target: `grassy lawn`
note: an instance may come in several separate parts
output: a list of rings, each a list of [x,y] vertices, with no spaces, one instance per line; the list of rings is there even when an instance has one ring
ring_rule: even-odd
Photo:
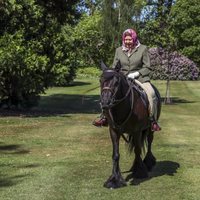
[[[114,190],[104,188],[103,184],[111,173],[112,160],[111,159],[112,148],[107,128],[97,128],[92,126],[91,123],[99,114],[100,110],[98,105],[99,93],[99,87],[91,91],[89,90],[98,86],[98,80],[94,79],[84,79],[76,81],[74,85],[66,88],[62,87],[49,89],[46,94],[42,96],[40,104],[32,110],[27,112],[0,112],[0,200],[91,200],[95,199],[104,200],[114,199],[119,200],[196,200],[200,199],[200,95],[200,82],[171,82],[170,86],[173,105],[163,105],[160,121],[163,130],[155,135],[153,147],[153,152],[157,160],[157,165],[155,166],[148,179],[142,180],[134,180],[126,187]],[[130,156],[122,139],[120,146],[121,150],[121,159],[120,163],[124,178],[127,176],[126,170],[130,169],[133,159],[133,155]],[[155,82],[163,97],[165,94],[166,83],[162,81]]]

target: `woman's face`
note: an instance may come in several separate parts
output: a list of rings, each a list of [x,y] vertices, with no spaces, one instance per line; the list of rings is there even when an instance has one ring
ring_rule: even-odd
[[[125,36],[124,41],[126,47],[128,48],[132,48],[134,44],[133,40],[131,36]]]

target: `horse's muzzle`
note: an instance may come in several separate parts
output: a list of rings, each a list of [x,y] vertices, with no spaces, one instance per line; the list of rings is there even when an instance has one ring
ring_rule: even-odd
[[[115,105],[111,102],[113,101],[109,101],[109,102],[104,103],[106,102],[102,102],[100,103],[101,107],[102,110],[106,110],[110,109]]]
[[[101,105],[102,110],[106,110],[110,108],[110,106],[108,105]]]

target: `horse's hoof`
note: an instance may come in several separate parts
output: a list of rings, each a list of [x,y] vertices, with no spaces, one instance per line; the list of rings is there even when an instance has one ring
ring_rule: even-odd
[[[127,184],[126,183],[122,183],[118,182],[120,183],[107,182],[105,184],[104,182],[104,187],[111,189],[115,189],[127,186]]]
[[[122,187],[127,186],[126,182],[122,177],[118,178],[114,177],[109,178],[104,184],[104,187],[111,189],[114,189]]]
[[[146,166],[142,161],[140,162],[135,162],[131,169],[132,169],[132,173],[133,177],[139,179],[148,178],[148,171]]]
[[[156,158],[154,157],[152,153],[151,154],[147,154],[144,160],[143,161],[147,168],[149,172],[150,171],[151,171],[153,167],[154,165],[155,167],[156,162]]]

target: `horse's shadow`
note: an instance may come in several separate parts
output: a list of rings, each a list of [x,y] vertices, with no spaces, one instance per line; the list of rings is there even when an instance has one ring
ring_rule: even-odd
[[[129,173],[126,178],[127,179],[125,180],[130,182],[130,185],[138,185],[143,182],[146,181],[147,181],[153,178],[165,175],[174,176],[177,172],[178,168],[180,168],[180,164],[176,162],[170,161],[158,161],[154,167],[150,173],[149,171],[149,177],[144,179],[136,179],[134,178],[132,173]],[[126,173],[125,171],[124,173]]]

